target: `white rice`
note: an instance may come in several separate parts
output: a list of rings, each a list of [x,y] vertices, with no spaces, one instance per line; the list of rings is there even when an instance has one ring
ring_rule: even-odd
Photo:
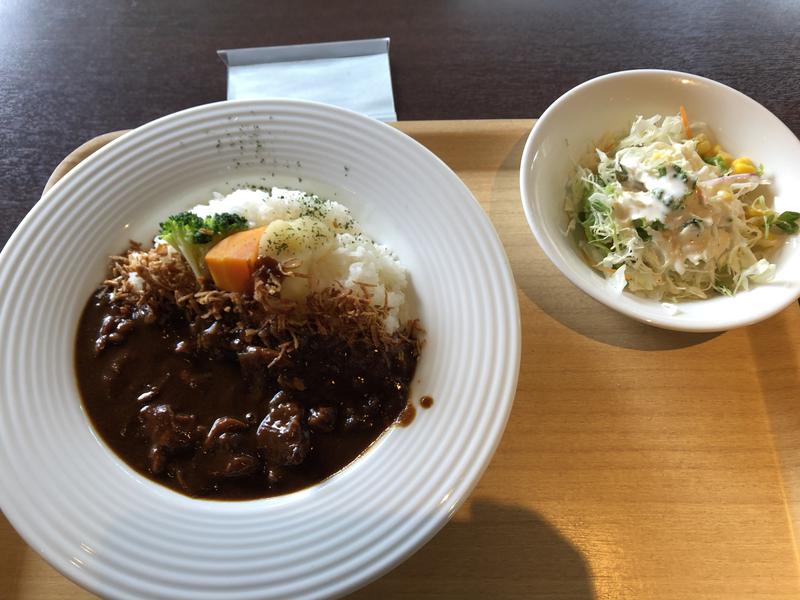
[[[392,333],[399,328],[407,283],[406,272],[395,255],[388,247],[376,243],[363,233],[347,207],[339,203],[295,190],[272,188],[268,190],[239,189],[226,196],[216,193],[209,203],[195,206],[190,211],[201,217],[227,212],[239,214],[248,220],[250,227],[268,226],[276,220],[291,222],[302,217],[311,218],[323,223],[335,234],[330,241],[307,251],[280,256],[281,260],[298,257],[302,262],[297,271],[310,275],[308,279],[297,278],[285,280],[283,295],[296,299],[314,291],[323,289],[337,282],[346,288],[367,293],[373,304],[390,308],[385,323],[386,332]]]

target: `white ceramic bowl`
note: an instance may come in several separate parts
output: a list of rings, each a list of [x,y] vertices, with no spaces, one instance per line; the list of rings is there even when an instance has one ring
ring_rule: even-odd
[[[434,155],[395,128],[347,111],[306,101],[228,101],[179,112],[134,130],[91,156],[50,190],[19,226],[0,256],[0,506],[22,537],[57,569],[89,590],[108,598],[298,598],[342,595],[382,574],[416,550],[444,524],[475,485],[501,437],[515,391],[520,349],[519,316],[514,283],[504,251],[488,219],[463,183]],[[148,240],[161,218],[229,189],[236,183],[283,184],[327,194],[349,205],[367,233],[392,247],[408,269],[427,339],[412,387],[412,399],[428,393],[436,400],[431,410],[420,410],[410,427],[391,429],[362,458],[321,484],[287,496],[244,502],[209,502],[180,495],[136,474],[98,439],[81,407],[72,363],[77,319],[86,300],[103,276],[108,255],[124,248],[128,239]]]
[[[574,173],[575,166],[605,133],[626,130],[636,115],[676,114],[680,105],[684,105],[692,121],[706,122],[726,149],[733,154],[749,156],[766,166],[766,174],[773,182],[776,210],[800,210],[800,142],[780,120],[755,101],[731,88],[708,79],[684,73],[654,70],[638,70],[610,74],[590,80],[569,91],[550,106],[536,123],[526,143],[520,167],[521,196],[527,220],[541,248],[564,275],[585,292],[613,309],[641,321],[665,328],[689,331],[719,331],[754,323],[778,312],[800,297],[800,241],[797,236],[790,236],[776,255],[777,272],[773,283],[757,286],[731,297],[718,296],[704,300],[680,302],[677,314],[672,314],[658,302],[642,298],[626,291],[620,295],[611,289],[602,276],[584,261],[573,236],[564,236],[567,221],[564,204],[567,183]]]

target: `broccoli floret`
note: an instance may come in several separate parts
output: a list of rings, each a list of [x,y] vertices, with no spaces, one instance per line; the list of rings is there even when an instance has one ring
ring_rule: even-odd
[[[198,278],[208,275],[204,259],[208,251],[221,240],[235,232],[247,229],[248,225],[248,220],[239,215],[231,213],[222,213],[202,218],[191,212],[183,212],[172,216],[160,224],[160,231],[159,236],[182,254]]]

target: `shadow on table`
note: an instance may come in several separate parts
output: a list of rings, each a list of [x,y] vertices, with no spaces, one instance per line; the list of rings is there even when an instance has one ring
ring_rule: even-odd
[[[392,572],[349,597],[350,600],[392,597],[432,598],[445,596],[455,598],[494,598],[499,600],[513,598],[560,600],[591,600],[595,598],[588,567],[576,548],[539,515],[524,508],[500,504],[487,500],[475,499],[471,506],[471,517],[464,521],[453,521],[442,529],[428,544]],[[19,583],[25,556],[30,550],[0,513],[0,598],[12,600],[22,597]]]
[[[350,596],[348,600],[357,600],[386,597],[432,598],[445,596],[455,598],[514,598],[564,600],[589,600],[595,598],[587,564],[576,548],[540,516],[524,508],[500,504],[487,500],[475,499],[471,505],[471,519],[464,521],[452,521],[425,546],[404,563],[382,578]]]
[[[515,219],[504,218],[505,227],[499,228],[498,233],[506,249],[517,285],[524,295],[549,316],[574,331],[608,345],[648,351],[669,350],[703,343],[720,334],[716,333],[689,333],[664,330],[638,322],[615,311],[598,302],[570,283],[542,252],[527,224],[520,199],[512,206],[503,206],[504,211],[514,213]],[[493,183],[492,200],[489,211],[490,217],[495,202],[499,203],[510,196],[512,186],[519,188],[519,164],[527,136],[522,136],[504,160]]]

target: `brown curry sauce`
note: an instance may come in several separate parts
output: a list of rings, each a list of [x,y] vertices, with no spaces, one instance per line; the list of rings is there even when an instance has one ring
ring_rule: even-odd
[[[407,398],[418,355],[416,345],[401,346],[389,353],[366,343],[354,346],[320,336],[301,340],[286,368],[266,370],[259,347],[233,353],[230,340],[216,341],[211,327],[199,334],[178,314],[158,319],[128,318],[107,301],[93,294],[82,313],[76,343],[76,370],[84,407],[97,432],[119,457],[141,474],[189,496],[228,500],[242,500],[285,494],[320,482],[355,459],[411,405]],[[207,336],[200,351],[197,338]]]

